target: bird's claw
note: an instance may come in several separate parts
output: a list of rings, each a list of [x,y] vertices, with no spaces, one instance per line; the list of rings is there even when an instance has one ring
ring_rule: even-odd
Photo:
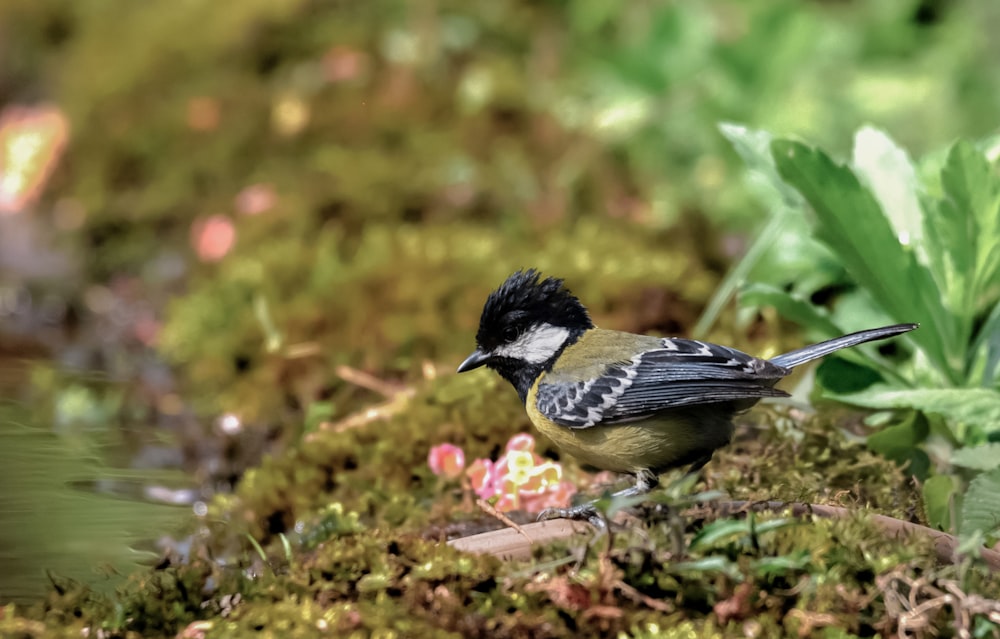
[[[537,521],[544,521],[549,519],[564,518],[573,520],[586,521],[599,530],[603,530],[607,528],[607,524],[605,518],[597,510],[593,504],[584,504],[568,508],[547,508],[541,511],[537,517]]]

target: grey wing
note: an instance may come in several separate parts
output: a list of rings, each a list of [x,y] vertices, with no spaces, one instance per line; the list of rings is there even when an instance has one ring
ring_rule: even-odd
[[[789,370],[769,362],[723,346],[693,340],[666,338],[661,341],[663,347],[642,352],[629,361],[612,364],[598,377],[585,381],[564,381],[557,375],[552,375],[541,383],[536,394],[537,409],[545,416],[558,424],[573,428],[588,428],[598,424],[620,423],[638,420],[671,408],[734,401],[787,396],[785,392],[772,388],[777,381],[788,374]]]

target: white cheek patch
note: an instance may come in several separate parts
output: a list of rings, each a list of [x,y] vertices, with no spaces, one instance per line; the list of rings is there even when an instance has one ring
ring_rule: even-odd
[[[509,344],[504,345],[493,351],[496,356],[512,358],[535,364],[545,362],[562,348],[569,336],[569,329],[545,323],[519,336],[517,340]]]

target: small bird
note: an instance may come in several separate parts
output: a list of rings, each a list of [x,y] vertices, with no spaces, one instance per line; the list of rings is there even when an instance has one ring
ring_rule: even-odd
[[[649,336],[596,328],[583,304],[565,287],[562,279],[542,278],[534,268],[513,273],[485,301],[476,338],[477,348],[458,368],[459,374],[487,365],[514,386],[534,426],[559,447],[590,467],[633,475],[636,484],[613,495],[619,497],[642,495],[657,487],[661,473],[689,464],[694,473],[710,460],[714,451],[728,444],[733,434],[733,417],[764,398],[789,396],[773,386],[798,365],[861,343],[889,338],[917,328],[918,324],[902,324],[856,332],[763,360],[725,346],[689,339]],[[548,509],[539,518],[564,517],[601,522],[592,503],[565,509]]]

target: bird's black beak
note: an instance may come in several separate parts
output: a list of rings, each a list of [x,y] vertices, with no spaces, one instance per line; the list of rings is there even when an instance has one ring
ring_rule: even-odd
[[[457,373],[461,373],[476,369],[486,364],[490,360],[491,355],[479,349],[477,349],[464,360],[457,369]]]

